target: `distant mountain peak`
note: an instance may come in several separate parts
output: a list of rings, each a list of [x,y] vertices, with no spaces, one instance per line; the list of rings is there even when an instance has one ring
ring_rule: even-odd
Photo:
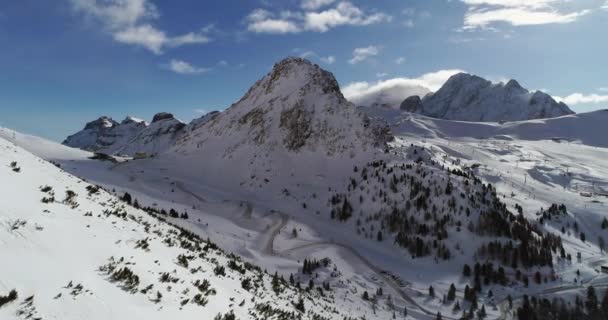
[[[519,82],[513,79],[510,79],[505,86],[505,88],[512,89],[523,89],[523,88],[519,83]]]
[[[163,120],[166,120],[175,119],[173,115],[173,114],[165,112],[161,112],[156,114],[155,114],[152,120],[152,124],[153,123]]]
[[[111,118],[106,116],[102,116],[97,119],[88,123],[85,125],[85,129],[104,129],[111,128],[119,124]]]
[[[129,116],[128,116],[120,123],[123,124],[137,123],[141,123],[145,124],[146,123],[145,120],[140,119],[135,117]]]
[[[540,91],[532,93],[525,89],[515,80],[511,80],[504,84],[492,84],[492,82],[478,76],[464,73],[459,73],[449,78],[447,82],[435,93],[427,96],[418,104],[413,100],[404,101],[406,111],[418,113],[431,117],[451,120],[491,122],[508,121],[517,121],[533,119],[557,117],[574,113],[563,103],[559,103],[550,96]]]

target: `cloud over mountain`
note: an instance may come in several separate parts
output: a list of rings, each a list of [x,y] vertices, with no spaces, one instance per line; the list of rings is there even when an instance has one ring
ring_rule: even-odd
[[[346,98],[357,105],[361,105],[370,106],[375,104],[386,105],[393,107],[398,107],[405,98],[415,95],[422,96],[437,90],[453,75],[463,71],[455,69],[448,69],[425,74],[415,78],[401,77],[378,81],[374,83],[365,81],[361,82],[353,82],[346,85],[342,90]]]

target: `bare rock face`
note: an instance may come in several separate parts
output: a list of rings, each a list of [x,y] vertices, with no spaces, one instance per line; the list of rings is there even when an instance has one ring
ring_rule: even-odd
[[[90,122],[85,125],[85,130],[100,130],[109,129],[119,124],[111,118],[106,116],[102,116],[102,117]]]
[[[173,114],[165,112],[161,112],[154,115],[152,122],[152,123],[157,122],[163,120],[169,120],[174,119],[174,118]]]
[[[283,141],[287,150],[296,151],[303,147],[306,144],[306,140],[311,136],[312,132],[311,121],[312,115],[308,113],[305,109],[300,106],[296,106],[293,108],[282,112],[280,119],[280,127],[284,129],[287,133]]]
[[[420,97],[418,96],[411,96],[404,100],[400,106],[400,110],[408,112],[413,113],[417,112],[420,107],[422,101]]]
[[[66,138],[63,142],[65,145],[90,151],[95,151],[105,147],[114,143],[114,138],[110,132],[120,124],[109,117],[103,116],[86,124],[83,130]]]

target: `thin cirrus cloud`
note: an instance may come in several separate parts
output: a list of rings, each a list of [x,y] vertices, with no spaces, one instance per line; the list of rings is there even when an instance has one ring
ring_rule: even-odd
[[[279,34],[299,33],[308,31],[322,33],[339,26],[365,26],[390,21],[393,17],[381,12],[367,13],[355,5],[348,1],[342,1],[333,7],[318,10],[322,8],[334,3],[336,1],[320,0],[305,0],[300,3],[303,10],[293,11],[272,12],[268,10],[259,8],[251,12],[245,19],[248,31],[256,33]]]
[[[488,28],[497,23],[505,23],[515,26],[552,24],[562,24],[575,22],[581,17],[590,13],[591,9],[583,9],[575,11],[568,11],[560,10],[559,5],[565,3],[569,2],[569,0],[536,0],[532,1],[528,0],[459,0],[469,7],[464,18],[464,25],[463,29],[469,29]]]
[[[358,105],[370,106],[376,103],[386,104],[393,107],[398,107],[405,98],[415,95],[423,96],[431,92],[437,91],[452,75],[462,72],[462,70],[454,69],[448,69],[424,74],[416,78],[412,78],[402,77],[382,80],[375,82],[353,82],[346,85],[342,90],[345,97],[350,101]]]
[[[209,71],[209,69],[205,68],[197,67],[187,62],[181,60],[173,59],[169,62],[168,67],[168,69],[174,72],[179,74],[192,75],[205,73]]]
[[[191,32],[176,36],[170,36],[164,31],[159,29],[151,24],[150,21],[158,19],[160,15],[155,5],[148,0],[70,0],[72,5],[76,12],[81,13],[100,22],[104,31],[112,35],[113,39],[118,42],[131,45],[140,46],[156,54],[162,54],[164,49],[177,47],[190,44],[202,44],[210,42],[211,38],[207,34],[211,28],[206,27],[197,32]]]
[[[355,48],[353,51],[353,56],[348,62],[351,64],[357,64],[362,62],[366,60],[371,57],[377,56],[380,52],[380,47],[371,45],[373,46],[364,47],[360,48]]]
[[[322,63],[330,65],[334,63],[336,60],[335,56],[331,55],[327,56],[321,56],[316,53],[317,52],[311,51],[302,51],[299,49],[295,49],[294,52],[299,52],[299,56],[302,58],[309,59],[317,59],[321,61]]]

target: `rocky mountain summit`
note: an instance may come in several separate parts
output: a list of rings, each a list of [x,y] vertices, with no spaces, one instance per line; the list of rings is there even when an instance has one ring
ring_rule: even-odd
[[[344,98],[337,82],[333,75],[307,60],[299,58],[288,58],[275,65],[271,72],[257,82],[239,101],[207,123],[178,141],[178,148],[182,149],[194,144],[199,148],[220,148],[225,156],[244,145],[257,146],[266,150],[289,152],[322,152],[329,155],[352,154],[384,147],[392,137],[385,126],[373,122],[357,111],[355,107]]]
[[[558,117],[575,113],[566,104],[556,101],[549,95],[540,91],[531,92],[524,88],[515,80],[510,80],[505,84],[501,83],[495,84],[478,76],[462,73],[453,76],[444,84],[440,90],[421,99],[411,97],[406,99],[400,107],[404,111],[425,115],[430,117],[451,120],[486,122],[516,121]]]
[[[161,112],[154,116],[152,122],[148,124],[146,121],[129,116],[119,123],[105,116],[86,124],[85,128],[77,133],[68,137],[62,144],[86,150],[112,154],[120,154],[133,155],[137,153],[142,153],[153,154],[164,151],[177,137],[186,125],[169,113]]]

